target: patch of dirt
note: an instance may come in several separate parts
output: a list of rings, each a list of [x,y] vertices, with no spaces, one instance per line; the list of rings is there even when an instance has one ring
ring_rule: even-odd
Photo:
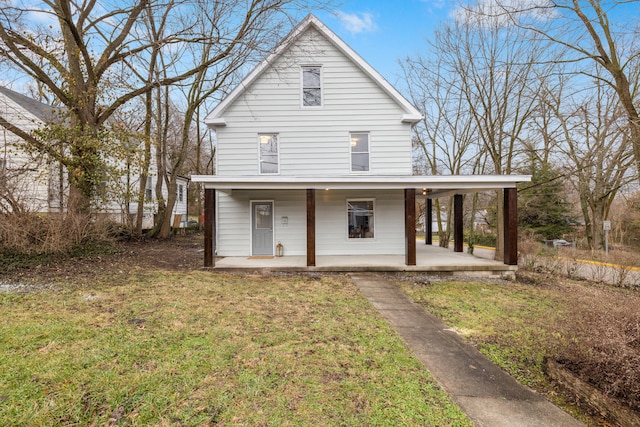
[[[115,253],[110,254],[92,255],[58,259],[26,268],[22,268],[0,275],[0,284],[4,290],[25,291],[41,289],[43,280],[50,282],[73,280],[83,282],[90,281],[92,278],[107,274],[125,274],[137,268],[147,268],[162,270],[183,271],[198,269],[203,266],[204,258],[204,240],[202,232],[163,240],[150,239],[126,241],[117,243]]]
[[[640,414],[640,343],[640,292],[636,289],[628,289],[593,282],[567,279],[549,275],[520,271],[517,279],[521,283],[552,291],[557,300],[563,300],[567,308],[562,323],[556,325],[558,333],[563,336],[559,343],[547,349],[549,355],[556,358],[567,369],[611,398]]]
[[[133,261],[134,265],[152,267],[160,269],[177,270],[189,270],[202,268],[204,261],[204,237],[201,233],[182,236],[176,236],[171,239],[163,240],[151,240],[132,242],[128,242],[122,245],[124,253],[121,255],[126,263]]]

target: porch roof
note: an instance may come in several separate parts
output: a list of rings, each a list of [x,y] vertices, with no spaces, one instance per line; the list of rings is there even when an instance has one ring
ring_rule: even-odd
[[[192,175],[192,182],[201,182],[207,189],[226,190],[266,189],[298,190],[307,189],[330,190],[344,189],[381,190],[415,188],[418,195],[427,193],[429,197],[441,197],[454,194],[509,188],[515,188],[518,182],[530,182],[531,175],[434,175],[429,176],[369,175],[329,176],[289,176],[275,175],[241,176]]]

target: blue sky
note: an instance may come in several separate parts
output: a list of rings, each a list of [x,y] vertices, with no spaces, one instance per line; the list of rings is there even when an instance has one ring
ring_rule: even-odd
[[[453,10],[458,6],[456,0],[343,0],[333,13],[321,11],[315,13],[323,22],[390,82],[395,85],[401,72],[398,60],[426,50],[426,39],[431,37],[434,31],[442,21],[448,19]]]

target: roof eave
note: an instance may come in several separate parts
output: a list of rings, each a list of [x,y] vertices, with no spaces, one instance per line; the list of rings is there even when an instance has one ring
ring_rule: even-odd
[[[453,190],[460,192],[478,191],[513,188],[520,182],[528,182],[532,179],[530,175],[481,175],[421,176],[354,176],[332,177],[304,176],[273,176],[267,175],[253,176],[225,177],[210,175],[193,175],[191,178],[193,182],[199,182],[204,184],[205,188],[212,188],[220,190],[265,189],[277,189],[286,190],[309,189],[331,190],[346,189],[403,189],[408,188],[427,189],[440,194]]]

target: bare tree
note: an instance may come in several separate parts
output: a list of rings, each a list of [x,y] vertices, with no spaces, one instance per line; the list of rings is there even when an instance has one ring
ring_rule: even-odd
[[[542,46],[536,38],[525,37],[524,31],[516,27],[480,14],[468,13],[459,17],[455,23],[445,27],[437,36],[437,43],[451,74],[455,75],[459,86],[457,90],[462,94],[465,104],[463,110],[468,112],[477,139],[490,159],[483,173],[510,174],[516,170],[517,160],[526,131],[526,126],[534,113],[544,81],[549,73],[548,67],[538,65],[542,53]],[[495,227],[498,236],[502,236],[502,203],[497,202]],[[503,243],[499,237],[497,242],[496,257],[501,258]],[[499,191],[497,201],[502,199]],[[483,161],[476,166],[484,166]]]
[[[544,38],[562,49],[562,56],[554,58],[555,62],[574,63],[579,67],[575,71],[603,82],[614,90],[627,120],[628,143],[632,145],[636,169],[640,172],[640,111],[637,106],[638,85],[639,85],[638,63],[640,59],[640,50],[638,45],[639,33],[635,18],[640,12],[640,5],[637,1],[627,0],[549,0],[518,3],[496,0],[497,7],[492,9],[491,14],[508,17],[510,21],[522,28]],[[596,68],[601,68],[605,73],[596,72]],[[625,21],[621,16],[629,17],[629,21]]]
[[[241,70],[263,57],[283,35],[283,30],[288,29],[289,24],[284,14],[274,15],[254,24],[253,32],[245,37],[237,47],[235,54],[207,67],[200,67],[196,73],[175,87],[180,91],[174,91],[172,95],[182,106],[181,111],[183,118],[177,142],[170,148],[166,143],[168,138],[160,137],[157,141],[156,159],[158,166],[158,178],[156,192],[158,199],[158,219],[152,234],[158,237],[168,237],[171,232],[171,216],[176,200],[178,175],[186,173],[187,156],[197,144],[192,134],[199,124],[195,122],[200,106],[215,94],[218,100],[237,80]],[[204,36],[203,43],[184,45],[180,55],[181,59],[188,58],[191,64],[204,64],[219,48],[219,39],[224,36],[225,29],[219,19],[232,13],[237,6],[230,2],[213,3],[202,1],[198,3],[198,20],[194,23],[193,31]],[[161,184],[167,189],[167,198],[162,197]],[[164,65],[161,72],[165,73],[168,66]],[[180,67],[179,63],[174,63],[171,67]]]
[[[594,82],[594,89],[586,96],[581,93],[580,98],[571,105],[567,93],[557,92],[554,99],[554,110],[562,130],[561,149],[570,163],[566,164],[569,180],[578,192],[580,199],[580,208],[584,219],[587,242],[591,249],[600,249],[603,242],[603,220],[608,219],[610,209],[617,193],[634,178],[632,173],[633,151],[629,143],[628,122],[613,90],[597,78]]]
[[[442,46],[436,36],[436,42],[430,45],[429,55],[406,59],[402,65],[411,100],[422,112],[424,119],[414,127],[414,144],[418,150],[425,168],[417,172],[435,175],[473,173],[475,166],[473,160],[483,158],[483,147],[477,144],[477,137],[475,125],[467,106],[464,94],[460,90],[461,86],[460,77],[446,59],[447,52],[441,50]],[[448,197],[434,199],[440,247],[448,247],[451,236],[453,200]],[[441,212],[448,213],[444,224]]]
[[[206,6],[212,11],[216,26],[214,36],[193,31],[195,23],[200,18],[198,1],[184,0],[178,8],[173,0],[166,3],[149,0],[119,2],[117,6],[108,7],[93,1],[75,3],[68,0],[46,0],[35,11],[20,3],[7,4],[0,12],[0,55],[12,64],[15,71],[41,82],[66,108],[69,114],[68,125],[63,129],[58,128],[51,136],[67,144],[68,150],[53,150],[47,141],[21,129],[0,116],[0,123],[29,143],[34,150],[50,155],[67,168],[75,209],[88,212],[90,200],[94,197],[101,170],[100,150],[104,125],[117,109],[138,96],[146,94],[153,88],[172,85],[186,80],[205,70],[225,61],[258,40],[262,32],[275,18],[286,15],[286,7],[292,0],[215,1]],[[196,63],[181,61],[179,66],[171,67],[161,79],[130,79],[126,85],[112,86],[122,72],[140,73],[139,65],[156,63],[152,57],[159,50],[170,51],[185,44],[203,44],[213,45],[206,56]],[[156,38],[146,38],[146,17],[163,15],[164,10],[184,12],[170,31],[163,32]],[[47,18],[54,31],[44,32],[26,17],[30,13],[37,13]],[[47,49],[46,45],[55,45],[57,49]]]

